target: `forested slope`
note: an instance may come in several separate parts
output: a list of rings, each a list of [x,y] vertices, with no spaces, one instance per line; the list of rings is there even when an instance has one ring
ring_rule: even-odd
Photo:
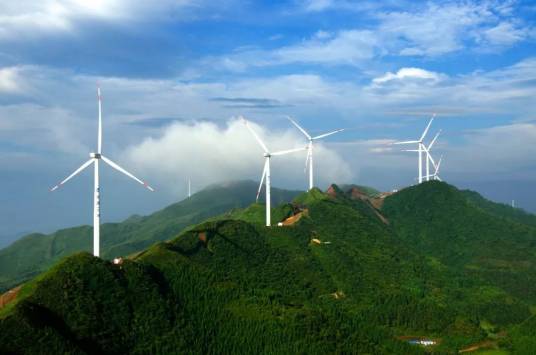
[[[503,339],[505,346],[520,349],[516,341],[526,335],[532,297],[518,288],[491,279],[483,261],[491,255],[502,260],[508,256],[499,250],[508,240],[502,236],[508,228],[519,228],[507,246],[534,250],[532,228],[516,224],[507,227],[493,225],[489,215],[471,206],[457,190],[445,184],[427,183],[398,193],[386,199],[383,211],[388,224],[369,203],[351,198],[334,185],[328,194],[315,189],[296,198],[293,203],[280,205],[273,212],[275,222],[300,212],[303,216],[291,226],[265,228],[263,205],[256,204],[242,210],[238,209],[188,230],[170,241],[157,244],[118,265],[82,253],[64,260],[49,271],[24,286],[16,301],[0,311],[0,352],[34,353],[49,348],[55,353],[279,353],[369,353],[390,354],[421,353],[421,349],[397,339],[408,335],[432,338],[440,341],[434,351],[451,352],[505,331],[513,335]],[[428,201],[420,212],[414,210],[421,199]],[[479,244],[469,237],[479,231]],[[443,206],[443,214],[435,213],[438,203]],[[413,228],[412,222],[425,224]],[[446,249],[434,253],[437,246]],[[517,268],[508,272],[515,276]]]

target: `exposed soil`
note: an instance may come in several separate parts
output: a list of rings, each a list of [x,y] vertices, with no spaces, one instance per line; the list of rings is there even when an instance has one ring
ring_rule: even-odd
[[[329,196],[333,197],[337,197],[337,193],[333,186],[334,185],[330,185],[327,190],[326,192]]]
[[[488,340],[484,340],[486,341],[479,342],[459,351],[459,353],[467,353],[476,351],[480,349],[487,348],[496,348],[498,344],[494,341]]]
[[[208,239],[206,233],[207,232],[200,232],[199,234],[198,232],[198,237],[201,242],[206,246],[208,241]]]
[[[303,216],[308,214],[308,210],[306,209],[296,213],[292,216],[288,217],[288,218],[281,222],[283,226],[287,226],[292,225],[299,221],[301,218]]]
[[[2,308],[11,302],[15,300],[22,286],[18,286],[8,291],[0,296],[0,309]]]

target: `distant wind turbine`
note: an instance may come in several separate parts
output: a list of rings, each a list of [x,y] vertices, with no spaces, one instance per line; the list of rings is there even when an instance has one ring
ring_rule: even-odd
[[[307,148],[306,166],[305,169],[309,166],[309,191],[314,187],[313,179],[314,175],[313,174],[313,141],[332,135],[339,132],[344,131],[344,129],[340,129],[313,137],[308,134],[298,123],[294,121],[291,117],[287,116],[288,119],[306,136],[309,141]]]
[[[426,149],[426,148],[423,143],[423,141],[435,117],[435,113],[434,113],[419,140],[409,141],[396,142],[392,144],[398,145],[405,144],[418,144],[418,164],[419,178],[417,182],[422,183],[423,179],[422,166],[422,154]]]
[[[191,180],[189,177],[188,182],[188,198],[192,197],[191,196]]]
[[[432,156],[430,153],[432,147],[439,136],[441,132],[441,130],[440,129],[436,135],[435,135],[433,139],[427,147],[423,144],[422,153],[423,151],[426,155],[426,173],[425,177],[427,181],[429,181],[431,176],[430,173],[430,161],[435,167]],[[419,150],[417,149],[409,149],[403,151],[414,152],[419,152]]]
[[[270,152],[268,148],[252,128],[247,120],[241,117],[242,121],[250,131],[264,151],[265,162],[263,172],[260,183],[256,198],[256,202],[258,200],[263,183],[265,180],[266,212],[266,226],[271,226],[271,197],[270,195],[271,189],[270,160],[272,156],[278,156],[300,151],[303,151],[307,149],[306,147],[287,150],[275,152]]]
[[[94,242],[93,245],[93,254],[98,257],[100,253],[100,196],[99,173],[99,160],[101,160],[115,169],[136,181],[151,191],[155,190],[147,184],[130,173],[109,159],[102,155],[102,110],[100,88],[97,89],[98,103],[98,130],[97,153],[89,153],[90,159],[81,166],[70,175],[51,189],[49,190],[53,192],[93,163],[94,165],[94,208],[93,231]]]

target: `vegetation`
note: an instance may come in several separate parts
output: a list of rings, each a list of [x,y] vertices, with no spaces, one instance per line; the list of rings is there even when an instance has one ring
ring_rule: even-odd
[[[334,185],[327,194],[316,189],[296,197],[292,204],[281,204],[272,211],[274,224],[292,214],[308,210],[294,225],[283,227],[264,228],[264,206],[256,203],[245,209],[237,209],[188,229],[173,239],[158,243],[118,265],[81,253],[68,257],[24,286],[15,302],[0,312],[0,353],[40,353],[45,349],[51,353],[234,353],[314,354],[337,353],[411,354],[424,353],[424,349],[401,340],[404,336],[430,338],[440,341],[431,351],[439,353],[454,353],[473,344],[492,339],[514,354],[529,354],[535,351],[536,322],[530,312],[534,304],[533,283],[521,285],[507,278],[532,280],[534,269],[530,256],[535,254],[535,227],[508,219],[501,219],[470,202],[464,194],[444,183],[432,182],[406,189],[387,198],[380,212],[368,200],[353,198]]]
[[[243,208],[254,202],[258,184],[249,180],[218,185],[213,185],[195,194],[190,198],[169,206],[149,216],[133,216],[120,223],[108,223],[101,225],[101,257],[108,259],[131,254],[142,250],[159,241],[167,240],[178,234],[187,227],[201,222],[206,219],[223,213],[233,208]],[[46,270],[61,258],[80,251],[92,252],[92,242],[93,230],[91,226],[83,226],[72,228],[64,229],[48,235],[38,234],[32,234],[22,238],[5,249],[0,250],[0,292],[8,289],[29,279]],[[291,201],[299,192],[290,191],[272,188],[272,199],[275,204]]]
[[[521,223],[536,226],[536,215],[531,214],[519,208],[514,208],[509,205],[501,203],[497,203],[486,199],[476,192],[469,190],[462,190],[461,193],[467,198],[470,203],[499,218],[512,220]]]

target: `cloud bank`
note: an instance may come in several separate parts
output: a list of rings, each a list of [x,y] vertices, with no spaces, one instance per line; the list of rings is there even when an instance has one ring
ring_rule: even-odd
[[[185,183],[189,177],[197,187],[228,180],[252,179],[259,180],[261,176],[264,162],[263,151],[249,131],[240,120],[232,118],[222,125],[211,122],[175,123],[165,129],[161,137],[147,139],[138,145],[130,147],[125,153],[125,158],[136,171],[143,171],[145,176],[154,176],[164,189],[179,194],[183,194]],[[315,177],[320,187],[331,182],[350,182],[353,177],[350,167],[337,152],[320,143],[315,146],[314,156],[315,160]],[[305,170],[306,151],[280,156],[275,156],[271,158],[272,180],[273,186],[292,186],[305,189],[307,185]],[[286,130],[272,130],[252,122],[253,128],[272,152],[301,147],[307,143],[301,133],[290,127]]]

